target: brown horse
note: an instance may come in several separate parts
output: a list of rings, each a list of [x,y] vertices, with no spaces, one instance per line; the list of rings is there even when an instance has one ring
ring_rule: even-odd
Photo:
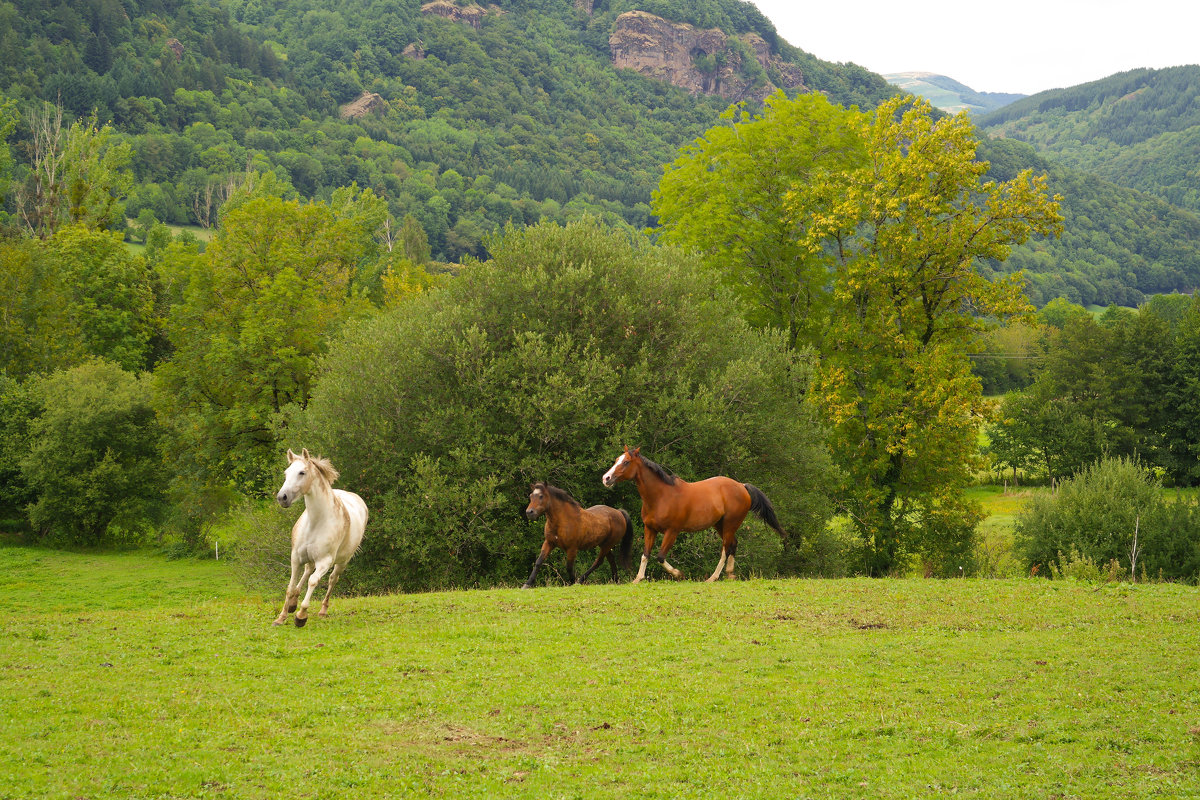
[[[617,563],[611,549],[619,543],[622,567],[632,570],[630,553],[633,536],[633,529],[629,514],[602,504],[583,509],[578,502],[563,490],[542,482],[531,484],[530,501],[524,516],[532,520],[545,513],[544,542],[528,579],[522,588],[530,588],[540,567],[556,546],[565,550],[569,584],[575,584],[574,563],[579,549],[599,548],[596,559],[579,580],[581,584],[607,556],[611,568],[614,581],[618,580]]]
[[[716,580],[724,566],[727,578],[733,579],[738,530],[748,513],[752,511],[767,524],[782,535],[786,535],[777,519],[773,506],[762,491],[750,484],[743,484],[722,475],[694,483],[684,481],[659,465],[640,455],[640,447],[633,450],[627,448],[602,478],[604,485],[610,488],[620,481],[633,480],[643,501],[642,516],[645,529],[644,551],[635,584],[644,578],[649,557],[658,533],[664,534],[657,559],[676,580],[684,575],[665,560],[679,532],[691,532],[713,527],[722,538],[721,558],[708,583]]]

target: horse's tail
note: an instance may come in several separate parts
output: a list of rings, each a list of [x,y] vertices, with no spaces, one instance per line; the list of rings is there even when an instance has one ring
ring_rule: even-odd
[[[749,492],[751,499],[750,510],[765,523],[781,535],[788,536],[780,524],[772,504],[762,491],[749,483],[742,484]]]
[[[619,554],[621,566],[628,571],[632,571],[631,549],[634,532],[630,516],[623,508],[620,512],[625,522],[625,531],[620,544]]]

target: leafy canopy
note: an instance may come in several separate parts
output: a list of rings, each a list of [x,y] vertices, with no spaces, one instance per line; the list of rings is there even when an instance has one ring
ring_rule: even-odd
[[[1002,260],[1032,233],[1056,232],[1060,218],[1042,179],[1024,171],[1003,184],[982,180],[988,165],[975,160],[975,133],[966,115],[936,118],[926,102],[896,97],[870,115],[831,108],[822,98],[774,98],[762,117],[711,130],[668,171],[655,198],[664,237],[700,248],[707,262],[742,293],[757,299],[752,321],[787,328],[793,341],[812,343],[821,354],[812,396],[831,427],[830,445],[843,474],[842,503],[869,549],[868,572],[881,575],[900,566],[907,554],[922,554],[932,569],[961,564],[976,514],[961,494],[974,457],[976,433],[986,407],[966,353],[983,317],[1007,318],[1027,310],[1018,279],[991,283],[974,270],[978,259]]]

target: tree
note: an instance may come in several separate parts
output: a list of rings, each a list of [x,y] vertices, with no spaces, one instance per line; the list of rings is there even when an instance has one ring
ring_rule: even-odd
[[[703,259],[751,308],[748,318],[753,324],[777,326],[787,331],[792,346],[815,343],[824,321],[825,304],[828,300],[825,253],[812,247],[808,231],[818,215],[826,212],[836,197],[828,192],[832,176],[865,162],[866,153],[852,114],[832,104],[817,92],[789,100],[781,91],[766,100],[761,117],[754,118],[739,105],[721,115],[729,124],[712,128],[669,165],[653,197],[653,210],[660,220],[659,235],[663,242],[699,250]],[[797,214],[779,201],[790,194],[793,206],[803,202],[809,214]]]
[[[96,359],[40,380],[38,390],[41,411],[29,426],[28,439],[31,446],[20,462],[24,483],[37,498],[28,508],[29,521],[40,536],[56,543],[91,545],[139,540],[161,516],[166,480],[158,448],[160,430],[154,419],[149,374],[135,375],[108,361]]]
[[[275,427],[285,406],[308,403],[317,359],[329,339],[346,320],[369,310],[371,305],[356,289],[355,280],[363,264],[378,257],[375,233],[386,213],[386,205],[370,192],[338,191],[329,203],[303,203],[271,197],[248,199],[226,215],[223,224],[203,255],[168,249],[162,268],[165,282],[180,299],[169,311],[167,335],[174,353],[157,371],[157,406],[169,424],[168,450],[182,479],[198,487],[232,486],[241,491],[265,492],[276,471]]]
[[[74,366],[89,355],[107,358],[132,371],[146,368],[155,326],[151,278],[143,259],[132,256],[118,234],[72,225],[62,228],[46,240],[22,239],[0,240],[0,364],[11,376],[20,377]]]
[[[1019,280],[990,283],[973,269],[979,259],[1003,260],[1011,245],[1023,242],[1033,232],[1052,233],[1060,223],[1056,202],[1045,195],[1045,181],[1025,172],[1005,183],[981,182],[987,165],[974,160],[976,140],[967,114],[934,120],[929,103],[908,97],[891,100],[860,122],[869,164],[846,175],[839,187],[840,200],[822,232],[815,224],[811,233],[829,246],[834,268],[833,309],[814,392],[833,427],[831,446],[848,479],[843,486],[846,508],[871,550],[870,574],[883,575],[897,567],[905,550],[956,556],[965,550],[978,513],[963,496],[975,458],[978,429],[988,411],[978,380],[971,375],[967,348],[985,317],[1006,319],[1027,311]],[[791,199],[796,214],[810,213],[808,205]]]
[[[785,542],[768,529],[747,526],[738,564],[768,574],[793,570],[798,552],[822,528],[828,512],[829,460],[821,445],[821,431],[802,397],[810,369],[804,352],[792,351],[779,333],[753,331],[732,310],[735,301],[684,253],[660,248],[588,220],[562,228],[549,224],[509,232],[488,245],[494,260],[470,266],[439,290],[419,294],[347,330],[331,349],[300,425],[307,446],[332,456],[344,480],[371,505],[375,535],[366,537],[353,580],[371,589],[415,589],[522,581],[542,539],[539,527],[514,534],[513,515],[527,499],[530,481],[549,481],[569,491],[584,504],[622,505],[636,517],[636,491],[605,491],[598,478],[624,444],[642,445],[643,451],[689,479],[727,473],[760,486],[771,498],[793,540]],[[697,566],[690,557],[701,552],[706,575],[720,547],[704,533],[684,537],[674,552],[683,566]]]
[[[64,224],[80,224],[93,228],[106,229],[124,226],[124,199],[132,188],[133,177],[129,169],[133,148],[127,143],[114,140],[114,130],[109,125],[99,126],[94,113],[89,119],[76,121],[64,130],[62,107],[45,104],[41,110],[29,116],[31,138],[28,144],[30,172],[16,192],[16,202],[19,214],[29,232],[43,239],[49,238]]]
[[[929,104],[910,97],[890,99],[871,115],[827,109],[819,98],[776,99],[762,118],[707,132],[706,141],[689,150],[666,177],[655,202],[665,236],[703,248],[709,263],[724,263],[732,281],[763,300],[758,306],[787,310],[803,306],[809,320],[788,312],[751,317],[788,328],[794,342],[811,335],[821,354],[812,396],[831,426],[830,445],[843,472],[842,503],[869,549],[868,573],[880,576],[900,567],[906,554],[921,553],[930,569],[958,571],[977,514],[962,496],[976,452],[976,434],[987,409],[966,352],[986,316],[1001,320],[1027,312],[1019,278],[992,284],[974,270],[981,259],[1003,260],[1012,245],[1058,229],[1057,203],[1046,195],[1044,179],[1025,172],[1002,184],[982,181],[987,165],[976,160],[974,131],[966,115],[935,119]],[[772,152],[756,143],[769,141],[782,152],[759,171],[754,160]],[[791,178],[779,181],[772,168],[777,162]],[[810,311],[824,305],[829,310],[815,319]],[[741,177],[723,165],[739,163]]]

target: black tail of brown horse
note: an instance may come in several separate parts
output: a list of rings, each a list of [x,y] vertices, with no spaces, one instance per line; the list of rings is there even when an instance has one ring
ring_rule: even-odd
[[[625,510],[621,509],[620,512],[624,518],[625,522],[625,532],[620,543],[619,556],[621,566],[628,571],[632,571],[631,548],[634,534],[633,527],[630,516]]]
[[[779,523],[776,513],[770,501],[762,491],[749,483],[742,484],[749,492],[751,499],[750,510],[770,527],[783,536],[787,535]]]

